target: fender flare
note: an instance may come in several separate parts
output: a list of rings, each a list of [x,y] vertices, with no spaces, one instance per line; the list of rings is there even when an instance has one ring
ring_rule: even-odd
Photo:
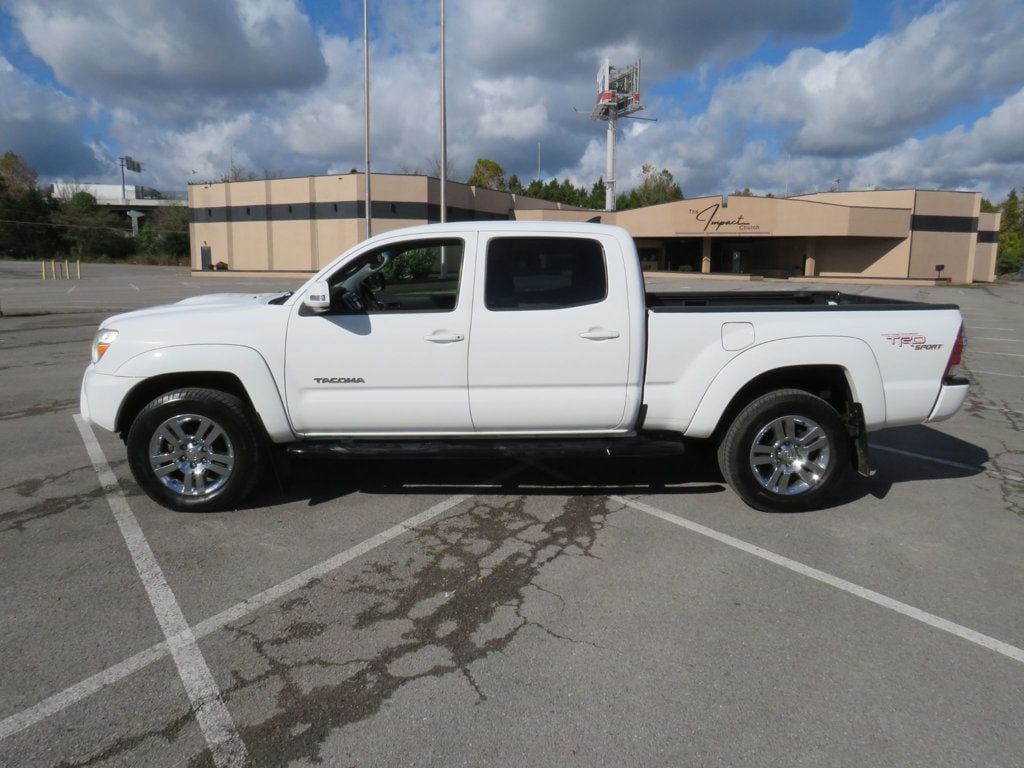
[[[783,368],[829,365],[841,368],[844,372],[854,401],[862,404],[866,426],[870,429],[884,425],[886,417],[885,395],[879,366],[872,350],[865,341],[853,337],[815,336],[782,339],[755,346],[738,355],[723,367],[708,386],[684,434],[689,437],[705,438],[711,436],[728,406],[741,389],[760,375]]]
[[[238,345],[204,344],[163,347],[145,352],[129,359],[118,368],[114,375],[138,378],[140,384],[153,377],[179,373],[223,373],[235,376],[240,382],[273,442],[286,442],[295,440],[296,436],[290,425],[285,407],[273,375],[263,356],[254,348]]]

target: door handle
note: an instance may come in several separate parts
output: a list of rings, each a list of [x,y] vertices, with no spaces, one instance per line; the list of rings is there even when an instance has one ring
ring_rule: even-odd
[[[436,332],[425,336],[423,338],[428,341],[441,344],[446,343],[460,342],[464,340],[464,335],[444,332]]]
[[[585,332],[578,334],[581,338],[589,340],[598,341],[614,339],[619,337],[620,333],[616,331],[597,328],[592,328]]]

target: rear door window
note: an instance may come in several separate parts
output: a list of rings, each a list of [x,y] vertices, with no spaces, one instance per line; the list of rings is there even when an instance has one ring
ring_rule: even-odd
[[[585,238],[552,237],[508,238],[491,239],[487,249],[484,299],[486,308],[493,311],[548,310],[581,306],[602,302],[607,296],[607,271],[603,249],[599,242]]]

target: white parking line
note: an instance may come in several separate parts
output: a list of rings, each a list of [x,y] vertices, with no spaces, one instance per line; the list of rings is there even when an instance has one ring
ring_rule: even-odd
[[[904,450],[876,444],[869,444],[869,447],[874,450],[879,450],[906,456],[933,463],[976,472],[982,470],[991,476],[1018,481],[1024,480],[1024,476],[1017,475],[1016,473],[1005,473],[977,466],[939,458]]]
[[[975,330],[1003,331],[1011,331],[1015,330],[1014,328],[1000,327],[990,327],[976,326],[968,325],[968,328]]]
[[[611,495],[611,500],[712,539],[726,545],[871,602],[1005,656],[1024,664],[1024,650],[961,625],[861,586],[716,530],[629,498]]]
[[[245,766],[248,761],[248,753],[189,625],[114,475],[90,426],[77,413],[74,418],[104,492],[143,584],[200,726],[217,766]]]
[[[1024,378],[1024,375],[1020,374],[1011,374],[978,369],[973,369],[968,372],[974,374],[981,374],[997,376],[1003,377],[1020,378]]]
[[[971,407],[999,412],[1016,414],[1017,415],[1024,415],[1024,411],[1004,407],[976,404],[972,404]]]
[[[990,337],[974,337],[973,340],[988,340],[1000,342],[1024,343],[1024,340]]]
[[[1024,354],[1018,353],[1012,353],[996,352],[984,350],[979,350],[975,349],[971,350],[972,354],[981,354],[997,356],[1024,357]]]
[[[129,284],[132,288],[138,292],[140,290],[137,286],[130,282]]]
[[[474,494],[457,494],[352,547],[347,549],[252,597],[238,603],[190,628],[192,635],[198,639],[211,634],[328,574],[332,571],[472,498]],[[169,652],[168,641],[162,641],[43,700],[33,706],[0,721],[0,741],[32,726],[167,656]],[[503,475],[495,481],[501,482]]]

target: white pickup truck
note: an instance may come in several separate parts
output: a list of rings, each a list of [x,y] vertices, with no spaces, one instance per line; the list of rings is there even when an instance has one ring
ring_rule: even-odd
[[[282,447],[291,453],[426,450],[448,446],[481,451],[496,445],[540,452],[547,446],[627,452],[638,445],[679,447],[687,437],[714,440],[723,476],[745,502],[761,510],[802,510],[826,504],[848,465],[868,474],[867,430],[947,419],[965,402],[969,384],[955,374],[965,340],[959,308],[824,292],[647,293],[634,242],[624,229],[594,224],[476,222],[418,227],[377,235],[343,254],[294,293],[258,295],[215,294],[110,317],[99,326],[81,389],[81,412],[88,421],[123,436],[134,478],[155,501],[176,510],[228,509],[242,501]]]

